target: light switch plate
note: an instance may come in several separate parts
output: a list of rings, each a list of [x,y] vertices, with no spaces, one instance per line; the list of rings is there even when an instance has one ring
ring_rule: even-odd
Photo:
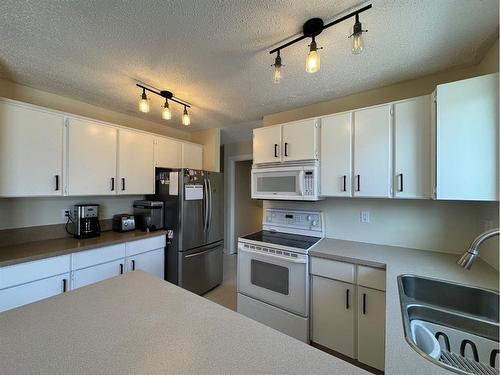
[[[360,222],[363,223],[369,223],[370,221],[370,212],[368,211],[361,211],[360,214]]]

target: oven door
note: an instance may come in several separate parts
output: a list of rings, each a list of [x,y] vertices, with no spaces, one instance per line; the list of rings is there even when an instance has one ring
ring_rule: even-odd
[[[250,249],[248,244],[239,243],[238,266],[238,292],[304,317],[308,317],[308,259],[307,255],[301,254],[297,254],[297,258],[272,254],[264,253],[260,251]]]
[[[279,168],[262,168],[252,169],[252,179],[251,183],[252,187],[252,198],[257,199],[284,199],[291,200],[295,199],[299,200],[303,200],[304,182],[304,172],[303,168],[287,167],[281,167]]]

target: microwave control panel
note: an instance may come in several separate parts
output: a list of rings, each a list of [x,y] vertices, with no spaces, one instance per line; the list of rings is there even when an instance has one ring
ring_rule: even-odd
[[[314,194],[314,176],[313,171],[305,171],[304,174],[304,195],[307,196],[313,196]]]
[[[322,232],[323,226],[322,212],[318,211],[313,211],[293,210],[269,208],[265,210],[265,218],[264,227],[277,227],[316,232]]]

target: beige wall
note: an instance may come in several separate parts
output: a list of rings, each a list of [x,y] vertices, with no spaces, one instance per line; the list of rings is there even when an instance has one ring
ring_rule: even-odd
[[[336,113],[388,102],[432,93],[436,85],[448,82],[455,81],[480,75],[496,72],[498,71],[498,54],[499,42],[497,39],[477,66],[457,68],[437,73],[416,79],[405,81],[388,86],[378,88],[310,105],[264,116],[262,125],[266,126],[312,117]]]
[[[73,204],[84,203],[95,203],[100,205],[100,219],[110,219],[114,214],[125,213],[133,213],[132,204],[134,200],[143,199],[143,196],[123,196],[119,197],[45,197],[23,198],[0,198],[0,230],[56,224],[61,224],[67,222],[62,216],[63,209],[72,209]]]
[[[219,172],[220,170],[220,148],[221,132],[219,128],[214,128],[210,129],[195,131],[191,134],[191,139],[192,141],[203,145],[203,169],[208,171]]]
[[[250,174],[252,163],[251,159],[246,161],[240,161],[235,163],[235,225],[234,242],[236,245],[238,237],[244,235],[260,230],[262,225],[262,208],[263,204],[261,200],[257,200],[251,199],[251,176]]]
[[[4,97],[69,113],[87,117],[124,126],[180,139],[187,140],[191,139],[190,133],[162,125],[133,116],[92,105],[87,103],[18,84],[5,80],[0,80],[0,97]]]

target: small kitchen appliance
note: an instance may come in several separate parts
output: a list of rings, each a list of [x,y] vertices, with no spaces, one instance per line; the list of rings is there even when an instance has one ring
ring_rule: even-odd
[[[237,274],[238,280],[237,311],[242,314],[305,342],[309,342],[309,265],[308,253],[324,236],[324,222],[322,212],[268,208],[265,212],[262,232],[261,231],[238,238],[238,265]]]
[[[146,231],[154,231],[163,228],[164,214],[164,203],[160,201],[140,200],[136,200],[133,204],[136,227],[141,230]]]
[[[112,227],[113,231],[124,232],[131,231],[135,230],[135,220],[134,215],[126,214],[117,214],[113,216]]]
[[[82,239],[90,238],[100,236],[101,227],[100,227],[98,214],[99,208],[99,204],[78,204],[74,205],[73,222],[74,232],[73,234],[75,238]]]

